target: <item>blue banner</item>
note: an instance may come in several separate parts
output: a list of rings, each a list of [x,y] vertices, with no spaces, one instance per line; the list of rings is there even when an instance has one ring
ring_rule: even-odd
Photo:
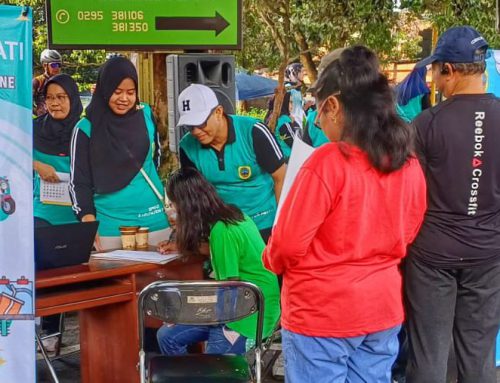
[[[32,68],[32,10],[26,7],[0,5],[0,383],[35,382],[34,303],[33,209],[32,156],[32,92],[31,88]]]
[[[500,50],[489,50],[489,55],[486,61],[486,82],[487,92],[495,94],[498,97],[500,97]]]

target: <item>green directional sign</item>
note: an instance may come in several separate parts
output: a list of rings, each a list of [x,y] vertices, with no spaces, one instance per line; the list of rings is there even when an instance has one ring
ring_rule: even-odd
[[[57,49],[102,49],[125,50],[205,49],[241,49],[241,26],[242,0],[47,0],[49,47]]]

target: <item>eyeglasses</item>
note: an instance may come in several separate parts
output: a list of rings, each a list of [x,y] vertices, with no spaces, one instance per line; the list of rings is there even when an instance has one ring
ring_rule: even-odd
[[[321,115],[324,109],[324,105],[325,105],[327,100],[331,97],[334,97],[339,95],[342,93],[339,91],[337,91],[327,97],[323,102],[319,103],[317,99],[316,102],[317,106],[318,104],[317,113],[317,114],[315,118],[314,123],[316,126],[320,127],[320,125],[319,123]]]
[[[64,94],[59,94],[55,96],[49,95],[48,94],[45,98],[46,103],[53,103],[57,101],[59,103],[65,103],[68,98],[68,96]]]
[[[49,68],[55,69],[63,67],[61,66],[63,65],[59,62],[54,62],[47,64],[51,67]]]
[[[200,125],[184,125],[183,128],[188,131],[190,132],[195,129],[200,129],[202,130],[206,128],[208,123],[208,121],[213,113],[217,108],[218,107],[216,107],[212,109],[209,114],[205,121]]]

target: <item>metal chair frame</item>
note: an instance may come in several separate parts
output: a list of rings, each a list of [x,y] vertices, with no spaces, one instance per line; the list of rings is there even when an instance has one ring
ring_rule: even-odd
[[[274,364],[281,354],[282,353],[281,338],[281,330],[280,319],[278,319],[274,329],[269,337],[265,339],[262,349],[262,358],[264,358],[268,353],[273,355],[271,357],[265,366],[263,366],[263,370],[261,374],[262,378],[266,377],[272,369]]]
[[[65,314],[61,313],[59,316],[59,327],[57,332],[49,334],[42,336],[40,336],[37,329],[35,339],[39,347],[43,358],[49,370],[49,372],[54,383],[59,383],[59,380],[52,364],[52,362],[56,360],[61,358],[60,354],[61,350],[62,337],[64,332],[64,324]],[[52,338],[57,336],[58,342],[54,356],[49,356],[42,341],[49,338]]]
[[[261,383],[262,353],[262,342],[264,307],[264,297],[259,287],[252,283],[241,281],[159,281],[150,284],[143,289],[139,295],[138,306],[139,344],[140,344],[139,359],[139,363],[140,379],[141,383],[146,383],[145,353],[144,348],[144,329],[145,315],[176,324],[195,325],[215,325],[222,324],[249,316],[257,312],[257,320],[256,337],[254,349],[255,359],[255,369],[249,368],[254,377],[255,383]],[[167,318],[161,314],[145,307],[147,300],[158,301],[162,290],[169,289],[175,289],[180,296],[188,294],[188,290],[196,289],[200,292],[214,293],[219,289],[225,288],[235,289],[242,288],[251,293],[252,299],[255,304],[249,311],[233,318],[213,319],[194,318],[188,321],[178,320],[178,318]],[[181,304],[180,309],[180,314],[186,306]],[[207,302],[215,307],[217,302]]]

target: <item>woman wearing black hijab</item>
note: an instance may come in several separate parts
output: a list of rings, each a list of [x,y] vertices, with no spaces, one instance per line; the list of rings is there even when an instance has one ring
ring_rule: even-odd
[[[139,102],[137,93],[138,81],[136,69],[130,61],[123,57],[114,57],[107,61],[100,69],[96,87],[90,103],[86,110],[86,116],[78,123],[73,135],[71,145],[71,173],[70,190],[73,201],[73,209],[81,221],[85,222],[97,220],[100,222],[96,245],[98,249],[121,248],[119,226],[140,226],[149,228],[149,243],[154,246],[167,235],[168,224],[161,199],[163,195],[163,187],[157,172],[160,150],[157,132],[150,107]]]
[[[83,108],[79,97],[77,84],[69,75],[61,74],[48,80],[43,90],[47,112],[34,120],[33,134],[34,138],[34,148],[33,152],[34,162],[34,214],[35,218],[41,219],[53,225],[78,222],[70,206],[66,206],[43,203],[40,199],[40,180],[56,183],[61,181],[56,173],[64,173],[69,177],[70,167],[70,142],[73,129],[80,118]]]
[[[34,120],[33,127],[34,189],[34,209],[35,225],[55,225],[78,222],[75,214],[70,206],[59,205],[43,203],[40,197],[40,185],[41,181],[56,183],[60,182],[59,176],[65,175],[69,178],[70,168],[70,143],[72,132],[82,113],[83,109],[79,96],[77,83],[68,75],[61,74],[53,77],[46,82],[43,92],[47,112]],[[47,334],[53,334],[59,331],[61,315],[57,314],[42,318],[42,329]],[[42,340],[46,351],[55,352],[58,346],[59,338],[53,336]]]

